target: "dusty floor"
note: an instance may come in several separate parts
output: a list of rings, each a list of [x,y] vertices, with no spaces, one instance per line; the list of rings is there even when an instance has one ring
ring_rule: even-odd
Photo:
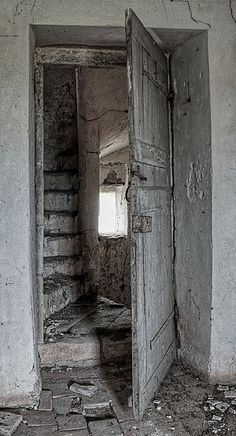
[[[96,300],[92,301],[81,298],[75,303],[68,304],[66,308],[50,316],[45,323],[45,342],[51,342],[60,341],[61,338],[80,336],[84,337],[93,335],[96,336],[101,335],[101,336],[116,332],[119,334],[120,330],[127,330],[127,332],[131,333],[131,310],[127,309],[124,305],[116,303],[106,298],[98,296]]]
[[[43,398],[38,410],[31,411],[19,410],[13,412],[23,415],[23,422],[13,435],[18,436],[22,435],[39,436],[69,435],[85,436],[89,435],[98,436],[117,436],[121,435],[128,436],[136,435],[149,436],[159,436],[176,435],[180,436],[195,435],[236,435],[236,405],[235,392],[232,387],[222,386],[209,386],[188,370],[176,363],[172,366],[155,399],[150,405],[142,421],[136,423],[133,419],[130,401],[131,389],[131,373],[129,364],[118,367],[110,365],[83,369],[48,369],[42,371],[43,390]],[[78,390],[85,390],[84,395],[78,394]],[[79,387],[73,382],[81,383]],[[232,398],[224,398],[228,396]]]
[[[131,311],[121,304],[117,304],[107,298],[99,297],[94,302],[85,298],[79,299],[77,302],[68,304],[66,308],[50,316],[46,321],[44,327],[44,331],[45,343],[39,346],[39,350],[42,366],[81,366],[88,367],[110,362],[126,361],[131,358]]]

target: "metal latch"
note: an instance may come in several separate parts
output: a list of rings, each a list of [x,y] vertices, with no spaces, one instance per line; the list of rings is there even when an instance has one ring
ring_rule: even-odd
[[[138,178],[142,181],[146,181],[148,180],[147,177],[142,174],[140,170],[140,165],[139,167],[138,165],[136,170],[132,170],[132,176],[135,176],[140,177]]]
[[[138,233],[143,233],[152,232],[152,218],[151,216],[147,216],[137,215],[132,217],[132,228],[133,232]]]

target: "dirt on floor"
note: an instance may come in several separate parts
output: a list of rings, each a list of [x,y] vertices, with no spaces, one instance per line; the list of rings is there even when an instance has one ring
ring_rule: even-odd
[[[172,366],[160,389],[147,410],[142,420],[138,421],[133,420],[131,394],[131,372],[130,363],[119,365],[108,365],[100,367],[80,368],[66,368],[62,369],[54,368],[42,370],[42,380],[43,386],[42,397],[38,408],[30,411],[21,409],[10,411],[23,416],[23,422],[13,434],[17,436],[29,435],[34,436],[60,436],[86,436],[90,435],[97,436],[172,436],[186,436],[221,435],[236,436],[236,408],[235,387],[218,385],[210,386],[189,369],[176,362]]]

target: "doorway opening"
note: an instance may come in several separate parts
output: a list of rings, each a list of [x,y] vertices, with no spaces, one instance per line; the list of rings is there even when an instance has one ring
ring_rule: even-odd
[[[42,252],[38,260],[41,264],[43,280],[41,284],[43,296],[40,309],[43,316],[39,317],[39,332],[41,336],[39,350],[42,367],[65,366],[126,365],[130,370],[132,349],[131,342],[130,249],[128,222],[129,207],[126,197],[129,178],[128,101],[125,56],[124,51],[104,50],[102,59],[106,58],[106,66],[96,60],[99,50],[77,49],[78,63],[72,59],[68,49],[67,62],[62,63],[55,62],[55,56],[61,56],[63,49],[51,49],[48,63],[36,66],[36,79],[37,142],[41,142],[41,184],[37,184],[38,196],[41,200],[41,210],[43,214]],[[92,60],[80,62],[88,52]],[[47,48],[38,50],[38,56],[43,56]],[[127,390],[128,397],[131,392]]]
[[[39,348],[42,365],[60,364],[91,365],[110,359],[114,362],[114,355],[129,362],[132,345],[133,385],[133,401],[136,417],[141,416],[173,361],[176,351],[174,305],[178,308],[177,326],[181,343],[181,353],[184,359],[203,370],[207,368],[209,334],[203,334],[210,312],[210,276],[209,261],[203,264],[199,261],[210,253],[210,142],[209,91],[207,55],[207,40],[205,32],[152,30],[148,33],[131,10],[127,23],[127,45],[128,69],[126,69],[126,52],[122,49],[43,47],[36,49],[36,111],[37,129],[36,176],[37,214],[37,272],[39,303]],[[204,299],[199,278],[192,282],[192,275],[199,272],[204,283]],[[103,341],[104,327],[107,333],[114,323],[113,333]],[[171,200],[174,207],[175,226],[171,226]],[[83,355],[84,337],[93,338],[85,347],[87,355]],[[117,336],[117,320],[123,330],[124,336]],[[195,338],[198,332],[202,332],[196,348]],[[47,169],[46,159],[54,163]],[[151,38],[154,32],[159,45]],[[173,257],[173,239],[176,253]],[[131,314],[132,318],[132,344],[131,339]],[[46,113],[48,122],[43,122]],[[129,89],[129,108],[127,96]],[[204,131],[200,128],[204,122]]]

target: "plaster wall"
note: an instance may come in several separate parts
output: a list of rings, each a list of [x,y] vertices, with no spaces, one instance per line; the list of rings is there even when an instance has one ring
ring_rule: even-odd
[[[115,162],[121,169],[117,172],[122,175],[122,181],[126,183],[127,172],[124,161],[119,159],[119,155],[113,158],[114,153],[110,154],[110,149],[126,147],[126,163],[128,159],[127,145],[128,141],[127,114],[128,105],[127,100],[126,69],[92,68],[81,68],[78,77],[79,103],[79,225],[83,259],[88,273],[88,282],[91,292],[96,292],[109,298],[107,289],[111,287],[111,276],[113,270],[113,278],[118,280],[116,289],[120,289],[123,282],[118,272],[121,270],[119,260],[120,249],[125,251],[127,246],[123,247],[123,241],[114,240],[105,242],[104,238],[98,238],[99,190],[100,185]],[[107,250],[109,243],[112,243],[112,249]],[[101,153],[105,150],[105,157],[101,158]]]
[[[235,380],[236,372],[235,349],[236,345],[235,330],[236,284],[235,253],[236,229],[235,225],[236,211],[236,181],[235,177],[236,157],[235,139],[236,92],[235,59],[236,13],[235,0],[191,0],[187,1],[151,0],[147,4],[140,0],[103,1],[75,0],[56,1],[36,0],[21,1],[15,0],[1,0],[0,26],[1,132],[1,158],[0,163],[1,185],[0,269],[1,279],[1,347],[4,357],[1,361],[0,405],[31,404],[38,393],[37,353],[35,349],[33,295],[35,287],[33,261],[34,263],[33,219],[34,201],[32,188],[34,164],[32,160],[34,144],[32,132],[33,94],[32,68],[32,35],[29,25],[38,25],[38,40],[49,33],[52,40],[58,32],[62,41],[65,34],[61,26],[74,30],[73,42],[78,44],[80,32],[76,32],[77,26],[84,26],[84,35],[97,26],[107,26],[113,35],[113,44],[116,39],[123,42],[124,10],[131,6],[146,26],[155,29],[170,29],[176,40],[176,29],[186,30],[191,29],[208,30],[209,63],[211,106],[212,146],[212,301],[210,361],[209,370],[211,379],[226,380]],[[96,40],[105,33],[96,30]]]
[[[207,40],[207,33],[203,32],[177,47],[171,59],[172,84],[174,93],[173,108],[173,144],[175,233],[174,237],[175,249],[175,263],[176,297],[178,314],[177,323],[180,338],[179,353],[183,359],[204,373],[208,373],[210,346],[212,280],[211,273],[212,269],[211,258],[212,241],[211,228],[211,212],[212,208],[211,191],[211,136],[210,103]]]

